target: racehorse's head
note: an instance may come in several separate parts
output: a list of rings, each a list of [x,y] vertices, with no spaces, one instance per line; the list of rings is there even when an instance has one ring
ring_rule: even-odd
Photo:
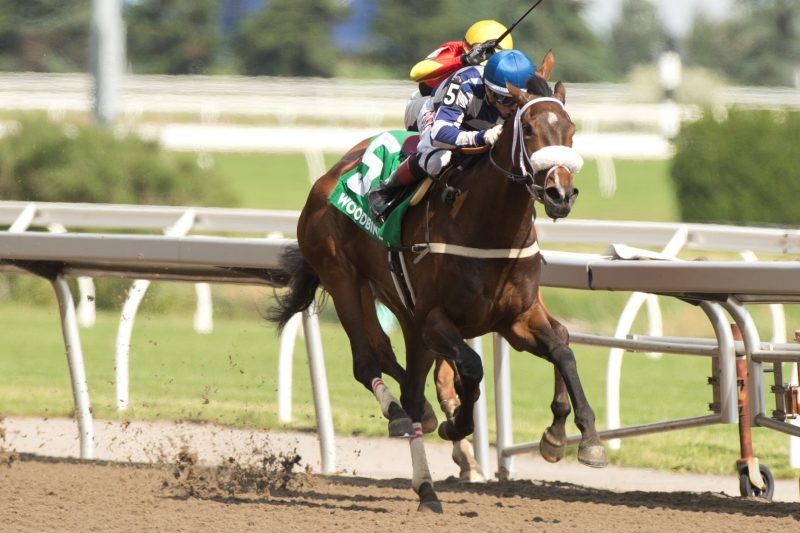
[[[528,188],[534,196],[544,204],[546,214],[553,219],[566,217],[570,212],[579,192],[574,186],[574,174],[580,171],[583,164],[582,158],[572,147],[575,127],[565,108],[566,87],[559,81],[552,90],[546,81],[554,64],[553,54],[549,50],[535,76],[528,81],[526,93],[511,86],[507,88],[517,100],[518,106],[513,125],[512,157],[521,174],[529,178]]]

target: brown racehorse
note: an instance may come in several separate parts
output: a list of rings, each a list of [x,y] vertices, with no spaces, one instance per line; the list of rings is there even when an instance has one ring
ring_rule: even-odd
[[[422,427],[427,403],[424,397],[424,382],[437,356],[442,363],[437,381],[440,400],[449,400],[448,419],[439,426],[439,436],[455,442],[473,433],[473,410],[483,375],[482,360],[463,340],[497,331],[518,351],[527,351],[555,364],[554,420],[541,439],[542,456],[553,462],[563,457],[566,438],[565,423],[572,404],[582,437],[577,458],[590,466],[605,466],[607,459],[595,427],[595,417],[582,388],[566,328],[549,315],[539,295],[540,261],[534,220],[534,200],[540,201],[551,218],[567,217],[578,192],[572,181],[582,162],[571,147],[575,128],[564,107],[566,89],[560,81],[552,91],[546,81],[554,62],[550,51],[524,92],[508,87],[518,102],[518,111],[506,119],[502,134],[489,153],[447,179],[460,192],[454,200],[435,193],[406,213],[402,228],[403,242],[407,247],[406,275],[415,295],[413,309],[407,308],[389,272],[386,248],[359,229],[327,199],[342,175],[358,164],[368,142],[358,144],[314,184],[299,220],[297,233],[298,247],[287,248],[283,260],[292,279],[269,317],[282,326],[294,314],[309,307],[319,286],[329,293],[351,344],[354,377],[375,395],[389,423],[389,435],[409,437],[412,460],[412,485],[420,500],[419,510],[441,512],[442,508],[434,490],[422,442]],[[374,302],[377,298],[394,313],[402,327],[406,351],[406,370],[402,369],[377,319]],[[401,393],[399,402],[380,378],[384,372],[397,380]]]

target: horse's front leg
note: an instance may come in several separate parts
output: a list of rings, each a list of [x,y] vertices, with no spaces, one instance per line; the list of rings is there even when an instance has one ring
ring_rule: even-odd
[[[442,410],[448,420],[453,420],[457,409],[461,405],[457,390],[460,386],[457,382],[457,378],[452,362],[441,357],[437,357],[435,369],[435,381],[438,399]],[[461,439],[453,442],[452,459],[459,467],[459,477],[462,481],[479,482],[486,480],[475,457],[472,445],[467,439]]]
[[[553,463],[560,461],[564,457],[567,439],[565,426],[566,420],[571,411],[568,393],[565,381],[558,370],[554,365],[554,395],[551,404],[551,410],[553,414],[553,421],[550,427],[546,429],[540,441],[540,452],[543,458],[547,461]]]
[[[574,353],[568,345],[569,337],[567,330],[547,312],[541,301],[521,317],[508,331],[501,333],[517,351],[528,351],[553,363],[557,374],[556,381],[556,389],[553,403],[554,423],[545,433],[543,441],[552,436],[554,450],[550,450],[545,443],[546,460],[556,459],[559,452],[561,438],[559,424],[563,429],[563,418],[569,413],[564,408],[559,389],[559,380],[563,382],[575,412],[575,422],[582,435],[578,453],[578,461],[593,467],[605,467],[608,461],[602,441],[598,437],[595,424],[595,415],[587,399],[578,374]]]
[[[460,400],[460,406],[456,409],[454,417],[443,422],[439,427],[439,436],[446,440],[455,441],[463,439],[473,433],[474,429],[473,414],[475,402],[478,398],[480,393],[479,385],[483,377],[483,366],[480,356],[467,345],[459,331],[442,308],[435,308],[427,314],[422,331],[425,345],[431,350],[452,362],[458,375],[461,384],[459,392]]]

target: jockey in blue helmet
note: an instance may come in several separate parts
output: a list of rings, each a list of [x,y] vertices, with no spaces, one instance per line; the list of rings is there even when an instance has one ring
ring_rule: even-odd
[[[447,165],[455,148],[478,147],[494,144],[501,134],[503,121],[515,111],[518,104],[506,87],[506,83],[524,91],[528,79],[535,75],[535,68],[531,60],[523,53],[517,50],[503,50],[492,55],[485,66],[469,66],[459,70],[437,87],[433,96],[421,111],[418,120],[420,139],[417,152],[405,160],[390,177],[374,186],[369,192],[369,203],[375,219],[384,220],[394,204],[393,199],[402,187],[414,184],[428,176],[437,177]]]

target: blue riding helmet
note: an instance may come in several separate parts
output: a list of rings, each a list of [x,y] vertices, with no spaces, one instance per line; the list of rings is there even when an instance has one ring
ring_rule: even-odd
[[[535,67],[530,59],[523,53],[517,50],[503,50],[492,55],[485,66],[484,73],[484,83],[495,93],[505,95],[510,94],[506,87],[506,82],[520,89],[525,89],[526,83],[529,78],[535,75]]]

